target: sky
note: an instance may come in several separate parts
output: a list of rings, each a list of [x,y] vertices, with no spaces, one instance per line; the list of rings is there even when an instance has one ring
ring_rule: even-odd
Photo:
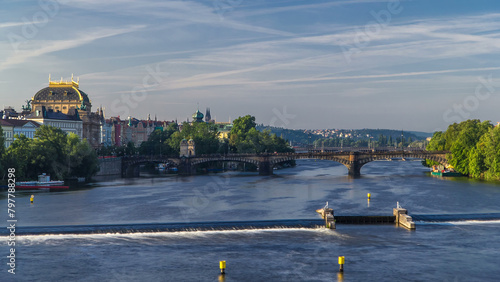
[[[0,15],[0,96],[4,107],[11,106],[17,110],[40,89],[48,87],[49,75],[53,81],[79,79],[80,89],[89,94],[94,110],[103,105],[106,117],[115,116],[145,119],[149,114],[161,120],[188,120],[197,109],[204,113],[208,106],[216,121],[227,121],[249,114],[255,116],[257,123],[294,129],[369,128],[403,129],[430,132],[446,129],[449,124],[473,118],[495,122],[500,121],[500,27],[500,1],[440,0],[385,1],[371,0],[303,1],[293,0],[201,0],[197,1],[133,0],[4,0]]]

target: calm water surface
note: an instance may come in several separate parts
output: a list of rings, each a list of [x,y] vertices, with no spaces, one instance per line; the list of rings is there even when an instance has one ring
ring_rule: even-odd
[[[441,222],[418,222],[416,231],[410,231],[390,225],[338,225],[336,230],[288,228],[213,231],[136,233],[130,234],[80,234],[60,235],[53,231],[40,235],[22,235],[23,227],[55,226],[49,230],[65,230],[64,225],[91,225],[184,223],[207,222],[216,226],[221,222],[273,220],[279,224],[280,220],[318,218],[315,210],[328,202],[337,215],[390,215],[397,201],[413,215],[500,213],[500,185],[466,179],[447,179],[430,177],[418,161],[382,161],[369,163],[362,168],[362,178],[350,179],[344,166],[328,161],[300,160],[296,168],[275,171],[275,176],[259,176],[254,173],[240,173],[236,172],[190,177],[142,178],[102,181],[88,188],[59,192],[18,192],[16,210],[18,222],[16,276],[8,274],[5,258],[0,281],[219,281],[218,260],[227,260],[226,281],[498,281],[500,274],[500,220],[468,220]],[[337,256],[346,256],[345,273],[338,275]],[[35,204],[29,204],[29,194],[35,194]],[[0,250],[5,256],[9,254],[6,244]],[[0,199],[6,207],[7,200],[3,194]],[[367,200],[366,194],[371,192],[371,201]]]

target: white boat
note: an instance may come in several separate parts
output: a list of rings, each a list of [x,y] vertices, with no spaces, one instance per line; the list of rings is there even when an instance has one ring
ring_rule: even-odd
[[[44,173],[38,176],[38,181],[30,181],[20,182],[16,182],[16,185],[44,185],[42,186],[49,185],[60,185],[64,184],[64,181],[52,181],[50,180],[50,176]]]

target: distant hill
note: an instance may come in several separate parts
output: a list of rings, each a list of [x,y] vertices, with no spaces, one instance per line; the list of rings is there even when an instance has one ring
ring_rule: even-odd
[[[269,126],[259,125],[256,128],[261,131],[265,130],[269,130],[273,133],[289,141],[291,141],[294,146],[309,145],[314,143],[314,141],[322,139],[331,139],[340,138],[349,139],[354,141],[363,140],[370,140],[377,141],[381,135],[385,138],[390,138],[394,140],[400,140],[402,132],[401,130],[383,129],[333,129],[311,130],[300,130],[281,128]],[[427,139],[425,138],[432,136],[432,133],[413,131],[403,131],[405,141],[410,140],[414,141]]]
[[[432,137],[433,135],[433,133],[424,132],[414,131],[408,131],[408,132],[413,134],[423,139],[425,139],[429,137]]]

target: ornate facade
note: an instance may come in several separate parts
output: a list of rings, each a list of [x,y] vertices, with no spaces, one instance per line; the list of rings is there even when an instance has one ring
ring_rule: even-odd
[[[193,139],[191,139],[188,141],[185,139],[183,139],[180,144],[180,157],[194,157],[195,155],[195,143]]]
[[[38,91],[31,99],[31,106],[29,102],[26,108],[36,114],[42,112],[42,108],[44,107],[46,111],[65,114],[71,114],[76,111],[82,122],[82,138],[88,139],[87,140],[94,149],[101,145],[101,125],[103,114],[102,109],[98,109],[94,114],[91,110],[92,106],[91,101],[86,93],[79,89],[79,81],[74,81],[72,76],[71,82],[63,81],[62,78],[60,82],[51,81],[49,76],[49,86]]]

